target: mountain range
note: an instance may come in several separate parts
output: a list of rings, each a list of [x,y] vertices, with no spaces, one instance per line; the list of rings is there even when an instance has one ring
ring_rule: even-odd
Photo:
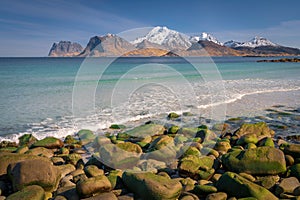
[[[109,56],[113,57],[126,56],[277,56],[300,55],[300,49],[282,46],[283,45],[276,44],[265,38],[256,36],[252,40],[244,42],[233,41],[233,40],[223,43],[213,36],[207,33],[203,33],[199,35],[188,36],[177,31],[164,27],[157,26],[152,29],[146,34],[131,41],[127,41],[127,40],[114,34],[109,34],[102,36],[95,36],[91,38],[84,49],[80,44],[67,41],[63,41],[53,44],[49,52],[48,56],[53,57],[72,57],[76,56],[81,57],[91,56],[96,57],[102,57]]]

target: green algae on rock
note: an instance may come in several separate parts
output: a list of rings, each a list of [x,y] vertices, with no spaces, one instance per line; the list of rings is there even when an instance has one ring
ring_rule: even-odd
[[[254,175],[269,175],[278,174],[282,173],[286,171],[286,164],[284,155],[282,151],[273,147],[258,147],[253,149],[241,150],[236,150],[228,153],[222,156],[222,163],[228,170],[240,173],[241,172],[248,173]]]
[[[253,197],[259,199],[277,200],[278,198],[269,191],[261,186],[258,185],[232,172],[227,172],[222,175],[218,181],[217,180],[216,186],[218,189],[218,191],[222,191],[227,193],[229,196],[233,196],[238,198],[249,197]]]
[[[182,187],[181,183],[179,181],[162,176],[156,175],[150,172],[145,172],[143,173],[127,171],[125,173],[124,171],[122,178],[124,182],[124,183],[130,190],[139,195],[142,199],[165,200],[173,200],[178,199],[181,193]]]

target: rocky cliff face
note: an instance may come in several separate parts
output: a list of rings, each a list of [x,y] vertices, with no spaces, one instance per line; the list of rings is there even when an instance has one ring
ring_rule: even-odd
[[[53,43],[53,44],[49,52],[48,56],[53,57],[69,57],[76,56],[82,52],[83,48],[80,44],[76,43],[73,43],[69,41],[61,41],[58,43]]]
[[[122,38],[112,34],[108,34],[104,36],[95,36],[91,38],[83,52],[78,56],[121,56],[125,53],[131,51],[135,49],[134,45]]]

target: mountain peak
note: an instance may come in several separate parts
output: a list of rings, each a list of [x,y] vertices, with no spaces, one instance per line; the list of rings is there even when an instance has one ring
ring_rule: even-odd
[[[217,44],[223,46],[223,43],[222,43],[216,38],[212,35],[208,33],[204,32],[199,35],[201,36],[191,36],[189,40],[190,40],[190,42],[194,43],[198,42],[202,40],[203,41],[209,41]]]
[[[178,50],[179,49],[185,49],[190,48],[191,44],[187,36],[176,31],[168,28],[164,26],[163,27],[159,26],[157,26],[152,29],[144,36],[138,38],[131,42],[133,44],[137,45],[145,40],[155,44],[162,45],[172,50],[174,49]]]
[[[73,44],[71,41],[61,41],[57,43],[53,43],[53,44],[49,52],[48,56],[57,57],[71,56],[75,56],[79,54],[83,49],[83,47],[79,44],[74,42]]]
[[[254,48],[264,46],[280,46],[272,42],[266,38],[258,36],[255,36],[254,38],[246,42],[240,42],[234,41],[232,40],[224,43],[225,46],[234,48],[237,47],[247,47]]]

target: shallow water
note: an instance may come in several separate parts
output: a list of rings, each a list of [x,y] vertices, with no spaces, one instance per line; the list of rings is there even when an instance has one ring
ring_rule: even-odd
[[[74,133],[81,128],[89,128],[93,130],[107,128],[113,123],[121,123],[135,125],[150,119],[165,120],[166,113],[173,111],[181,112],[188,111],[194,113],[194,117],[182,121],[183,125],[199,123],[199,116],[219,121],[225,120],[228,116],[239,116],[252,117],[256,115],[269,115],[264,110],[278,103],[282,104],[287,108],[292,106],[295,110],[300,104],[300,79],[300,63],[257,63],[258,58],[229,58],[213,58],[213,62],[206,58],[191,58],[186,60],[179,58],[123,58],[114,60],[110,58],[92,58],[84,60],[83,58],[0,58],[0,109],[1,113],[0,122],[0,139],[15,139],[22,133],[32,133],[40,138],[50,135],[60,137]]]

